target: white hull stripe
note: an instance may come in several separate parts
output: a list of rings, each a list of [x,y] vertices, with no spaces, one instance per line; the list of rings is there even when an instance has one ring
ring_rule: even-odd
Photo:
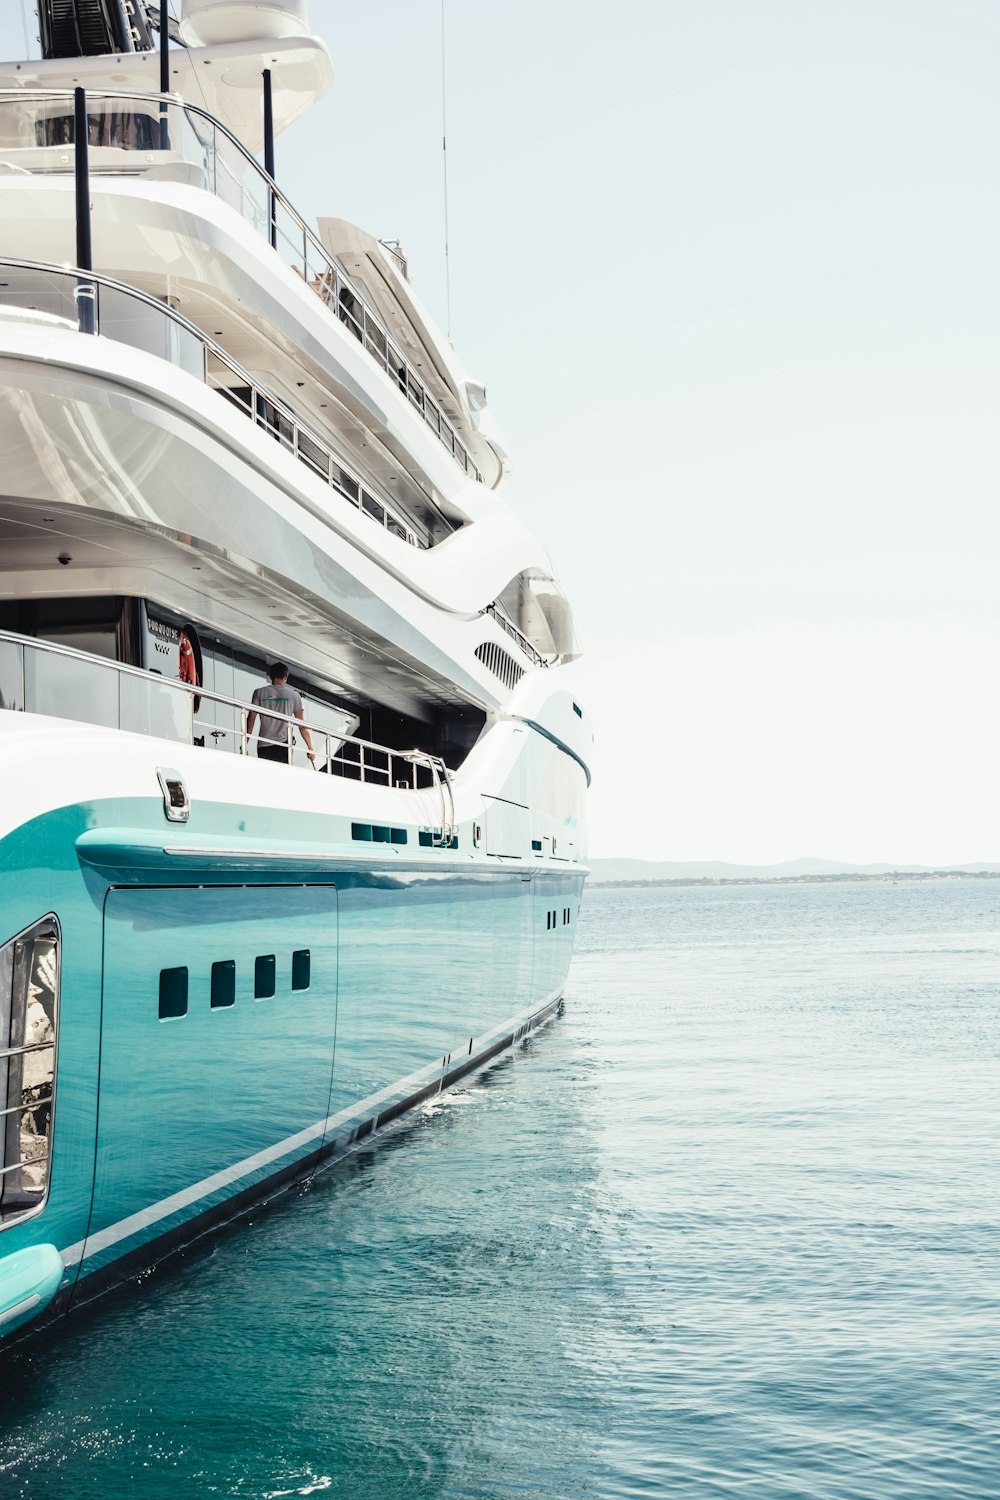
[[[356,1117],[366,1115],[401,1092],[415,1087],[442,1071],[442,1059],[432,1063],[326,1118],[310,1125],[290,1136],[77,1242],[61,1251],[64,1266],[68,1268],[171,1216],[251,1175],[287,1155],[297,1152]],[[534,1004],[472,1042],[472,1054],[484,1050],[492,1040],[522,1023],[559,997],[561,987],[553,991],[539,1004]]]

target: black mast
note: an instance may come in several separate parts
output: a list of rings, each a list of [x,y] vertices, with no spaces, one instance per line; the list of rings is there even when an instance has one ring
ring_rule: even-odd
[[[165,97],[170,91],[169,42],[169,24],[164,3],[160,16],[160,47],[159,51],[160,73],[160,93]],[[165,151],[170,149],[169,132],[168,104],[161,98],[159,127],[160,149]]]
[[[263,74],[263,107],[265,171],[273,183],[275,175],[274,129],[273,118],[272,77],[270,69],[264,69]],[[277,246],[276,198],[273,190],[269,189],[270,241],[273,249]]]
[[[93,271],[90,191],[89,178],[89,130],[86,92],[81,86],[74,89],[74,151],[76,206],[76,256],[78,269],[84,273]],[[96,287],[89,277],[82,275],[77,278],[76,294],[79,331],[93,334],[96,330]]]

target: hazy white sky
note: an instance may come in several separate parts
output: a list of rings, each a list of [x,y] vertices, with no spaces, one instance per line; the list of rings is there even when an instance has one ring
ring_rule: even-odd
[[[458,352],[487,389],[516,465],[511,501],[547,542],[573,602],[585,648],[586,696],[598,725],[592,854],[766,862],[799,856],[937,863],[1000,858],[997,553],[1000,260],[1000,5],[984,0],[446,0],[453,325]],[[328,40],[338,78],[332,95],[278,141],[278,178],[304,213],[344,216],[405,244],[421,295],[443,315],[439,0],[312,0],[312,25]],[[0,22],[2,52],[23,52],[20,14],[12,2]]]

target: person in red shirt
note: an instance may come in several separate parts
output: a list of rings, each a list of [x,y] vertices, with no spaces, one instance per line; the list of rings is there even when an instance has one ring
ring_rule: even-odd
[[[182,629],[179,634],[178,642],[179,650],[179,663],[178,674],[179,680],[192,686],[199,686],[198,674],[195,653],[187,633]]]

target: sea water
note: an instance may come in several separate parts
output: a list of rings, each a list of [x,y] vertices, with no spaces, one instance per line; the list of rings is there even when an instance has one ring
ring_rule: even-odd
[[[563,1014],[490,1071],[299,1190],[70,1321],[59,1336],[21,1350],[0,1366],[0,1495],[5,1499],[340,1495],[355,1500],[495,1500],[641,1496],[905,1500],[1000,1496],[1000,1234],[998,1230],[998,881],[980,880],[588,891]]]

